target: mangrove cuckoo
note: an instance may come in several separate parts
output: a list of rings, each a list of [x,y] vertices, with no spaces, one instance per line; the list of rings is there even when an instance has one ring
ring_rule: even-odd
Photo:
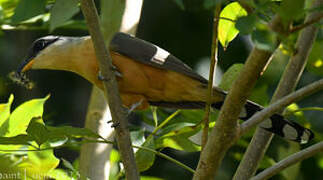
[[[149,105],[172,108],[189,109],[203,108],[207,99],[207,87],[208,81],[196,73],[189,67],[173,55],[161,48],[155,45],[124,33],[117,33],[112,39],[109,48],[113,64],[115,67],[119,89],[124,106],[129,107],[136,103],[141,102],[137,109],[146,109]],[[36,40],[33,44],[26,59],[18,69],[18,73],[23,73],[30,69],[43,69],[62,70],[74,72],[83,77],[98,87],[102,89],[103,87],[102,81],[98,79],[99,70],[93,45],[90,37],[75,37],[47,36]],[[314,137],[313,133],[309,130],[294,122],[289,121],[279,114],[275,114],[261,124],[262,128],[290,140],[302,143],[305,143]],[[247,101],[239,119],[246,120],[263,108],[255,103]],[[226,96],[226,92],[214,86],[214,93],[212,108],[220,109]]]

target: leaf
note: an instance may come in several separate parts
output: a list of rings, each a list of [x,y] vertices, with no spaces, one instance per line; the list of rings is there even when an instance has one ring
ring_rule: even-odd
[[[137,146],[141,146],[145,142],[144,131],[145,130],[141,129],[137,131],[131,131],[130,134],[132,144]],[[135,152],[139,149],[135,148]]]
[[[138,169],[141,172],[149,169],[153,164],[155,160],[155,153],[143,149],[139,149],[135,154],[136,162]],[[147,148],[154,149],[155,149],[155,145],[154,140],[153,138],[148,138],[142,146]]]
[[[29,123],[33,117],[41,117],[43,113],[43,108],[44,104],[49,97],[50,96],[46,96],[45,98],[38,99],[34,99],[26,102],[21,105],[14,110],[11,115],[9,121],[8,133],[4,135],[8,137],[26,133],[26,130]]]
[[[238,2],[234,2],[229,4],[221,11],[220,15],[220,19],[219,21],[218,32],[219,40],[221,44],[225,49],[231,41],[236,37],[239,32],[236,28],[235,26],[235,22],[239,17],[246,16],[247,14],[247,12],[242,8]]]
[[[304,5],[305,0],[284,0],[278,9],[278,13],[286,25],[291,21],[296,20],[303,16],[305,14]]]
[[[7,103],[1,104],[0,105],[0,136],[2,136],[7,132],[8,128],[8,122],[6,123],[4,122],[8,121],[10,114],[10,110],[12,102],[13,102],[14,96],[11,94],[9,98]]]
[[[49,132],[49,136],[52,138],[60,138],[64,137],[73,138],[82,138],[87,137],[96,138],[100,138],[100,136],[89,129],[85,128],[79,128],[75,127],[67,126],[58,127],[46,126]]]
[[[12,23],[18,23],[22,21],[26,20],[35,16],[41,14],[45,12],[45,8],[46,2],[45,0],[20,0],[15,10],[14,14],[11,19],[12,21]]]
[[[43,121],[41,118],[37,117],[38,118],[33,118],[30,122],[26,131],[30,137],[32,137],[36,142],[39,146],[45,142],[50,138],[49,135],[48,130],[47,130]]]
[[[233,64],[223,75],[220,83],[219,86],[222,89],[228,91],[231,87],[233,83],[237,78],[239,76],[240,72],[242,69],[244,65],[242,64]]]
[[[198,145],[194,143],[186,137],[180,136],[169,136],[171,137],[161,138],[157,140],[159,141],[156,141],[156,147],[159,148],[163,148],[167,147],[182,151],[189,152],[196,152],[201,150],[201,147]]]
[[[320,41],[316,41],[313,45],[312,49],[309,56],[308,62],[306,66],[307,70],[318,75],[323,75],[323,50],[322,52],[323,46],[323,42],[322,40]]]
[[[269,51],[271,52],[275,50],[276,44],[276,38],[273,32],[272,34],[269,29],[265,28],[260,28],[262,29],[258,29],[252,32],[251,37],[253,42],[257,48],[262,50]]]
[[[78,3],[79,3],[78,0],[56,0],[56,1],[53,7],[50,12],[51,13],[50,20],[50,31],[53,31],[54,29],[63,25],[76,14],[78,13],[80,9],[79,10]]]
[[[74,180],[73,178],[68,175],[70,174],[61,169],[55,169],[50,171],[46,174],[46,175],[53,179],[68,180]]]
[[[20,134],[22,135],[18,135],[13,137],[0,137],[0,144],[11,145],[31,145],[31,141],[33,141],[33,138],[27,135],[26,135]],[[1,150],[3,150],[2,148]]]
[[[187,126],[178,130],[174,130],[157,138],[156,141],[156,149],[168,147],[183,151],[192,152],[200,151],[200,146],[191,141],[189,138],[201,130],[201,127],[197,127]]]
[[[60,160],[56,158],[54,154],[53,149],[48,149],[50,150],[34,151],[28,151],[28,158],[24,159],[23,160],[18,166],[20,169],[24,169],[29,177],[36,174],[39,175],[40,175],[44,178],[48,172],[56,168],[58,165],[60,161]]]
[[[240,33],[244,35],[249,34],[253,31],[257,22],[257,16],[254,14],[248,14],[250,15],[240,17],[238,18],[235,26],[239,31]]]
[[[178,6],[181,10],[185,10],[185,6],[184,5],[183,0],[172,0],[174,1],[177,6],[178,4]]]

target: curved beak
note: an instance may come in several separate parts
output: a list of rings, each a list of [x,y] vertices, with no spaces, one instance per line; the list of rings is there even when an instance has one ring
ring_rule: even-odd
[[[35,61],[33,57],[31,58],[29,58],[23,61],[19,66],[17,70],[17,73],[23,73],[31,69],[34,62]]]

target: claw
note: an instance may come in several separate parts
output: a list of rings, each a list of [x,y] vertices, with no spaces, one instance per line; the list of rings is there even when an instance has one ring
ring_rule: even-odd
[[[112,70],[113,70],[116,77],[122,78],[123,76],[118,70],[115,66],[112,66]],[[101,71],[99,71],[98,75],[98,79],[101,81],[109,81],[110,79],[111,78],[106,78],[103,76]]]
[[[120,125],[119,121],[118,123],[114,123],[110,126],[113,128],[115,128],[119,126]]]

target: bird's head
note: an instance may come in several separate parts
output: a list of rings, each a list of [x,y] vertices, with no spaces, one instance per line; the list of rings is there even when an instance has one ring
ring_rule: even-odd
[[[43,69],[64,70],[73,71],[72,63],[78,59],[82,54],[80,51],[84,50],[84,43],[87,38],[83,37],[75,37],[53,36],[45,36],[34,41],[25,59],[17,69],[17,73],[23,73],[31,69]]]
[[[56,45],[59,40],[60,42],[60,37],[58,36],[47,36],[38,39],[33,42],[31,47],[26,57],[22,63],[20,65],[17,70],[18,73],[23,73],[28,70],[32,69],[36,69],[37,67],[41,67],[45,65],[46,64],[48,64],[51,59],[51,58],[44,59],[43,57],[51,51]]]

